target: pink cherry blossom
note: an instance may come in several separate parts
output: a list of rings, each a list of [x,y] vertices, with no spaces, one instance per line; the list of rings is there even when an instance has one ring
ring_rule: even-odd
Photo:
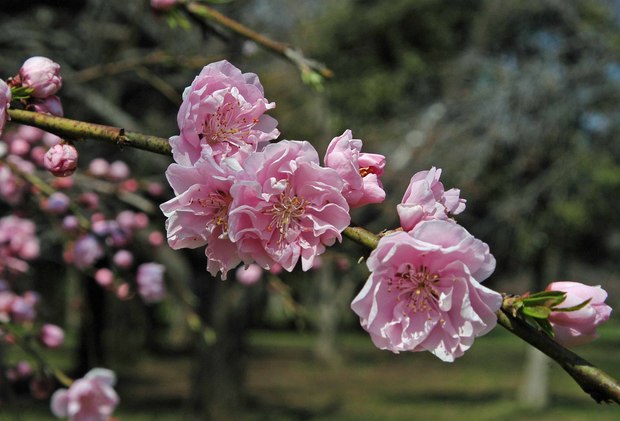
[[[459,197],[460,191],[454,188],[444,192],[444,186],[439,180],[441,173],[441,169],[433,167],[429,170],[416,173],[411,179],[402,201],[397,207],[397,211],[399,215],[402,228],[406,231],[413,229],[420,221],[436,219],[447,220],[453,215],[461,213],[465,208],[465,200]]]
[[[51,147],[46,154],[44,158],[44,167],[55,176],[60,177],[66,177],[72,175],[75,171],[77,167],[78,152],[74,146],[70,144],[58,144]]]
[[[180,135],[170,138],[174,160],[181,165],[190,166],[200,158],[204,149],[219,163],[224,157],[234,157],[240,161],[244,160],[247,156],[278,136],[277,121],[264,113],[276,106],[264,98],[263,87],[254,73],[244,73],[225,60],[207,65],[183,93],[183,101],[177,116]]]
[[[252,155],[244,162],[244,168],[250,180],[237,182],[231,188],[232,201],[228,220],[230,239],[237,244],[240,255],[247,264],[254,260],[265,269],[277,263],[290,272],[301,258],[303,271],[311,269],[315,257],[323,253],[325,248],[341,240],[341,232],[350,224],[349,207],[342,193],[343,181],[334,169],[319,167],[317,151],[307,142],[297,141],[282,141],[269,145],[261,152]]]
[[[12,97],[11,91],[8,85],[0,78],[0,135],[1,135],[5,124],[8,119],[9,121],[8,110]]]
[[[459,225],[445,221],[437,220],[419,223],[411,232],[398,232],[381,238],[377,248],[373,250],[367,262],[371,275],[361,291],[353,301],[351,307],[360,318],[362,327],[369,332],[373,342],[377,347],[397,353],[404,351],[429,351],[444,361],[453,361],[473,345],[474,338],[488,333],[496,324],[495,312],[500,308],[502,301],[501,295],[479,284],[492,273],[495,267],[495,261],[486,244],[475,238]]]
[[[35,56],[30,58],[24,62],[19,72],[19,78],[23,86],[34,89],[30,96],[37,98],[46,98],[56,93],[62,85],[62,78],[60,75],[60,65],[56,63],[48,58],[39,56]]]
[[[51,402],[51,410],[54,415],[60,418],[66,417],[71,421],[107,421],[115,409],[119,402],[119,398],[113,387],[116,382],[116,377],[113,371],[101,368],[94,368],[87,373],[84,377],[73,382],[69,389],[59,389],[52,395]]]
[[[107,176],[110,180],[115,181],[120,181],[125,179],[129,177],[131,172],[129,166],[123,161],[118,160],[111,163],[108,168]]]
[[[350,207],[354,208],[373,203],[381,203],[385,198],[385,193],[380,179],[385,165],[385,157],[379,154],[361,153],[362,141],[358,139],[353,139],[351,131],[347,129],[342,135],[333,139],[329,145],[324,160],[326,166],[335,170],[342,177],[345,182],[343,193]]]
[[[164,299],[166,294],[164,279],[165,266],[153,262],[141,264],[138,268],[136,277],[136,281],[138,285],[138,292],[144,301],[148,303],[153,303],[158,302]]]
[[[608,320],[612,309],[605,302],[608,293],[599,286],[589,286],[576,282],[563,281],[554,282],[547,286],[546,291],[561,291],[566,292],[566,300],[557,308],[565,308],[577,306],[585,301],[590,300],[588,304],[577,311],[563,312],[552,312],[548,320],[552,324],[556,341],[570,347],[590,342],[598,337],[596,330],[598,326]]]
[[[80,269],[84,269],[92,266],[99,258],[103,257],[104,253],[103,248],[94,236],[90,235],[85,235],[76,240],[73,250],[73,264]]]
[[[159,206],[167,218],[166,227],[168,242],[172,249],[206,247],[205,254],[208,260],[207,269],[214,277],[220,271],[222,279],[226,279],[227,272],[241,262],[236,246],[230,239],[228,233],[229,224],[228,219],[229,207],[232,200],[230,193],[231,187],[243,172],[237,161],[232,159],[223,160],[219,166],[210,156],[206,155],[202,159],[196,162],[194,167],[186,167],[176,164],[171,164],[166,171],[167,178],[175,193],[175,198]]]
[[[56,325],[52,324],[45,324],[41,327],[39,335],[39,339],[44,346],[51,349],[60,347],[64,341],[64,333],[63,329]]]

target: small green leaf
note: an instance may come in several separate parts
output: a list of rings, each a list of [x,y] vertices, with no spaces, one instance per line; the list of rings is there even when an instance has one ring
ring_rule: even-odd
[[[591,300],[591,297],[583,302],[577,305],[570,307],[561,308],[553,307],[551,309],[552,311],[563,312],[570,312],[579,310],[589,304]]]
[[[523,298],[522,301],[527,306],[544,306],[551,307],[556,306],[560,304],[564,301],[566,297],[566,293],[562,291],[543,291]]]
[[[521,308],[524,315],[538,319],[547,319],[551,312],[551,308],[544,306],[528,306]]]
[[[20,86],[18,87],[11,87],[11,91],[12,99],[16,100],[27,99],[30,97],[34,89],[28,87]]]
[[[535,319],[541,331],[542,331],[547,335],[552,338],[556,337],[555,336],[552,325],[551,324],[547,319]]]

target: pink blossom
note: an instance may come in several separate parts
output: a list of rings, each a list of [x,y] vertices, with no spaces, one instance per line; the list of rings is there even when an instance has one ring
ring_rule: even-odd
[[[250,285],[254,284],[260,280],[264,271],[261,267],[256,264],[251,264],[247,266],[240,266],[236,271],[236,277],[237,281],[244,285]]]
[[[8,119],[9,121],[8,110],[12,97],[11,91],[8,85],[0,78],[0,135],[1,135],[5,124]]]
[[[46,154],[44,160],[44,167],[55,176],[60,177],[66,177],[71,175],[76,171],[78,155],[76,148],[70,144],[58,144],[51,147]]]
[[[262,152],[254,153],[245,161],[244,168],[249,180],[235,183],[231,189],[232,200],[228,220],[230,239],[237,244],[240,255],[247,264],[254,260],[265,269],[277,263],[290,272],[301,258],[303,271],[311,269],[315,257],[323,253],[327,247],[341,240],[341,232],[350,224],[349,207],[342,193],[343,181],[335,170],[318,166],[318,153],[308,142],[294,141],[282,141],[268,145]]]
[[[60,418],[67,417],[71,421],[107,421],[119,402],[119,398],[113,387],[116,382],[116,377],[113,371],[101,368],[94,368],[87,373],[84,377],[73,382],[69,389],[59,389],[52,395],[51,402],[51,410],[54,415]]]
[[[353,139],[351,131],[347,129],[342,135],[333,139],[329,145],[324,160],[326,166],[335,170],[342,177],[345,182],[343,194],[349,204],[353,208],[373,203],[381,203],[385,198],[385,193],[380,179],[385,165],[385,156],[376,154],[361,153],[362,141],[358,139]]]
[[[589,286],[576,282],[563,281],[550,283],[547,287],[546,291],[561,291],[566,292],[566,300],[557,308],[567,308],[577,306],[587,300],[591,301],[580,310],[565,312],[556,311],[551,313],[548,320],[552,324],[556,341],[570,347],[590,342],[598,337],[596,330],[598,326],[608,320],[612,309],[605,302],[608,293],[599,286]]]
[[[110,269],[106,268],[99,268],[95,273],[94,278],[97,283],[101,286],[105,288],[112,286],[114,279],[114,274]]]
[[[125,179],[130,176],[130,170],[128,165],[122,161],[118,160],[111,163],[108,168],[107,176],[110,180],[115,181],[120,181]]]
[[[152,246],[157,247],[161,246],[164,242],[164,238],[163,234],[159,231],[152,231],[148,236],[148,241]]]
[[[130,251],[122,249],[124,250],[119,250],[114,254],[113,259],[113,263],[117,266],[124,269],[128,269],[132,266],[133,262],[133,255]]]
[[[89,164],[89,171],[93,176],[98,177],[102,177],[108,174],[110,164],[105,159],[101,158],[94,158]]]
[[[39,56],[35,56],[30,58],[24,62],[19,72],[19,78],[23,86],[33,89],[31,96],[35,98],[46,98],[56,93],[62,85],[62,78],[60,75],[60,65],[56,63],[48,58]]]
[[[28,265],[24,260],[31,260],[39,257],[39,241],[36,235],[36,226],[32,221],[12,215],[0,218],[0,273],[6,269],[18,272],[24,272],[28,270]]]
[[[64,341],[64,333],[63,329],[56,325],[52,324],[45,324],[40,328],[39,338],[42,344],[46,347],[51,349],[60,347]]]
[[[446,220],[451,218],[451,216],[461,213],[465,208],[465,200],[459,197],[460,191],[454,188],[444,192],[444,186],[439,180],[441,173],[441,169],[437,169],[433,167],[428,171],[422,171],[415,174],[411,179],[402,201],[397,207],[401,225],[404,230],[408,231],[412,229],[421,221],[435,219]]]
[[[77,268],[84,269],[92,266],[99,258],[103,257],[104,252],[102,247],[94,236],[90,235],[84,235],[78,239],[75,243],[73,251],[73,262]]]
[[[43,204],[42,209],[48,212],[56,214],[61,214],[67,211],[70,204],[70,198],[65,194],[61,192],[55,192],[50,195],[50,197],[44,200]]]
[[[208,258],[207,269],[214,277],[220,271],[222,279],[226,279],[227,272],[241,262],[236,245],[232,243],[228,235],[228,214],[231,201],[230,189],[240,175],[242,171],[237,161],[229,159],[225,160],[219,165],[208,155],[196,162],[194,167],[187,167],[172,163],[166,171],[166,175],[176,197],[159,206],[167,218],[166,227],[168,242],[172,249],[206,247],[205,254]]]
[[[156,10],[160,11],[164,11],[168,10],[178,3],[179,0],[151,0],[150,3],[151,7]]]
[[[137,271],[136,280],[138,287],[138,292],[142,298],[147,303],[153,303],[161,301],[165,297],[166,293],[164,278],[165,267],[163,265],[155,263],[144,263],[139,266]]]
[[[263,88],[255,74],[251,73],[242,74],[240,70],[225,60],[207,65],[183,93],[183,101],[177,116],[180,135],[170,138],[174,160],[181,165],[188,166],[192,165],[201,157],[203,149],[219,163],[224,157],[234,157],[241,162],[251,153],[262,148],[264,144],[278,136],[277,121],[263,113],[276,106],[264,98]]]
[[[30,105],[36,112],[50,114],[56,116],[62,117],[64,114],[63,107],[61,101],[59,97],[55,95],[52,95],[45,98],[41,99],[36,98],[32,100]]]
[[[353,301],[351,307],[360,318],[362,327],[369,332],[373,342],[377,347],[397,353],[404,351],[429,351],[444,361],[452,361],[472,346],[474,338],[489,332],[496,324],[495,312],[501,307],[501,295],[479,284],[490,275],[495,267],[495,261],[486,244],[475,238],[459,225],[445,221],[436,220],[421,223],[408,233],[400,232],[382,237],[367,262],[371,275],[361,291]]]

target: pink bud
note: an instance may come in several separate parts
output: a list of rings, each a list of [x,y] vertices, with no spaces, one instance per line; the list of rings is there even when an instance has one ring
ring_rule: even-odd
[[[148,184],[147,190],[149,194],[155,197],[157,197],[161,196],[164,192],[164,186],[160,183],[152,182]]]
[[[109,169],[109,162],[102,158],[95,158],[90,162],[88,170],[91,174],[96,177],[103,177],[108,173]]]
[[[136,281],[138,285],[138,291],[143,300],[147,303],[154,303],[163,300],[166,294],[166,290],[164,280],[165,267],[163,265],[151,262],[152,263],[143,263],[138,268],[136,276]]]
[[[51,147],[46,154],[44,160],[44,165],[47,170],[57,177],[66,177],[76,172],[78,155],[76,148],[72,145],[68,144],[58,144]]]
[[[29,153],[32,146],[24,139],[19,138],[15,138],[10,144],[9,149],[10,153],[15,154],[13,155],[23,156]]]
[[[159,11],[164,11],[168,10],[174,6],[176,4],[177,4],[178,0],[151,0],[150,4],[153,9]]]
[[[46,347],[51,349],[60,347],[64,341],[64,333],[63,329],[58,326],[51,324],[44,324],[41,328],[39,338],[42,344]]]
[[[74,184],[74,179],[70,176],[66,177],[57,177],[52,180],[52,187],[56,188],[57,189],[68,189],[72,188]]]
[[[114,279],[114,274],[110,269],[104,268],[99,268],[95,273],[94,277],[96,282],[103,287],[106,288],[110,287],[113,283]]]
[[[70,204],[70,198],[62,192],[54,192],[50,197],[44,200],[42,208],[46,211],[55,214],[61,214],[65,212],[68,208]]]
[[[127,250],[119,250],[114,254],[113,259],[114,264],[122,269],[126,269],[130,268],[133,263],[133,254]]]
[[[78,200],[80,204],[81,204],[88,209],[93,210],[97,209],[99,206],[99,196],[94,192],[85,192],[80,195],[80,196]]]
[[[552,312],[548,319],[553,327],[556,341],[565,346],[573,346],[590,342],[598,337],[596,327],[608,320],[612,309],[604,303],[608,293],[599,286],[590,286],[575,282],[563,282],[554,282],[547,286],[546,291],[561,291],[566,292],[566,300],[557,308],[567,308],[577,306],[585,301],[590,300],[588,304],[576,311],[562,312]]]
[[[6,122],[9,118],[7,109],[10,107],[10,103],[12,99],[11,91],[8,85],[4,81],[0,79],[0,134],[2,134],[3,129]]]
[[[152,231],[148,236],[148,240],[150,244],[156,247],[163,245],[164,241],[164,238],[163,234],[159,231]]]
[[[34,111],[41,113],[50,114],[56,116],[63,117],[64,113],[61,101],[59,97],[55,95],[52,95],[40,100],[39,98],[33,99],[31,105]]]
[[[276,263],[275,263],[270,266],[269,271],[271,274],[276,275],[280,274],[283,270],[282,266],[280,264]]]
[[[41,167],[44,167],[44,160],[47,149],[42,146],[35,146],[30,152],[30,157],[31,161]]]
[[[110,164],[107,175],[111,180],[116,181],[120,181],[125,179],[129,177],[130,173],[130,169],[126,163],[122,161],[115,161]]]
[[[31,96],[35,98],[45,98],[55,94],[59,90],[62,85],[62,78],[60,75],[60,65],[46,57],[36,56],[28,59],[22,66],[19,72],[19,77],[23,86],[34,89]]]
[[[63,228],[64,229],[69,232],[76,232],[79,227],[79,221],[77,217],[73,215],[68,215],[63,218],[62,224]]]
[[[119,299],[124,300],[131,298],[130,295],[130,289],[129,284],[125,283],[122,283],[124,284],[119,285],[116,291],[116,294]]]
[[[137,180],[133,178],[131,178],[121,183],[120,188],[121,190],[129,192],[136,192],[139,188],[139,184]]]
[[[134,221],[134,225],[136,229],[143,229],[147,227],[149,222],[149,218],[147,214],[140,212],[135,214]]]
[[[236,271],[236,278],[241,284],[246,285],[251,285],[259,281],[262,275],[263,271],[261,267],[256,264],[251,264],[246,267],[241,265]]]

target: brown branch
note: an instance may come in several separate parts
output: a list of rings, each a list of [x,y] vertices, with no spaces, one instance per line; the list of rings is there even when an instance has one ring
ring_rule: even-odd
[[[554,360],[576,381],[579,386],[597,402],[615,402],[620,404],[620,383],[602,370],[596,367],[586,360],[559,344],[551,338],[504,309],[497,311],[498,323],[512,333],[541,351]]]
[[[255,42],[264,48],[270,50],[294,63],[302,73],[302,76],[312,72],[316,72],[325,78],[330,78],[334,76],[333,71],[328,68],[323,64],[311,59],[305,57],[299,50],[292,48],[285,44],[273,40],[224,15],[213,8],[204,4],[196,2],[189,2],[184,5],[188,12],[193,15],[216,23],[227,28],[239,35]]]
[[[53,116],[46,114],[16,109],[9,109],[8,114],[13,122],[24,124],[39,128],[57,135],[64,138],[78,140],[90,139],[114,143],[121,147],[127,146],[169,156],[173,153],[167,139],[157,137],[134,132],[130,132],[120,128],[90,123]]]

